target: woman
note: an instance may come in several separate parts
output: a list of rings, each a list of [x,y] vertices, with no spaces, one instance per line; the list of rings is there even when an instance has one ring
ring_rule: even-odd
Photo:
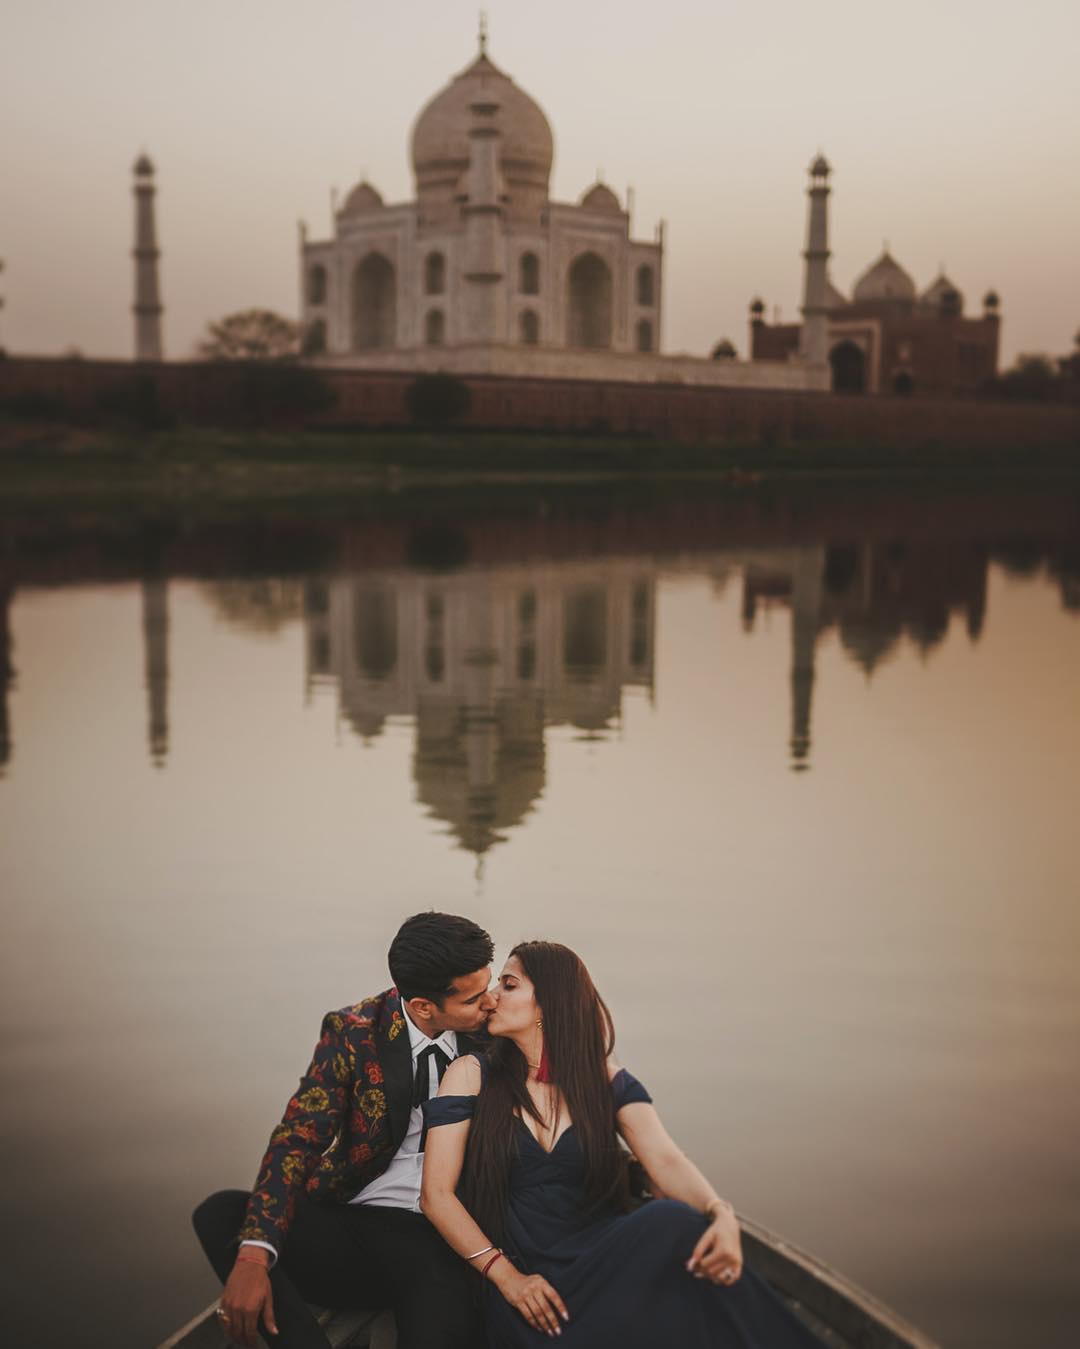
[[[743,1263],[736,1214],[668,1136],[643,1086],[614,1063],[612,1020],[582,961],[568,947],[531,941],[514,948],[500,976],[497,1005],[487,1024],[494,1043],[486,1058],[464,1055],[447,1068],[438,1096],[425,1106],[427,1131],[421,1207],[449,1245],[483,1277],[489,1344],[496,1349],[526,1349],[543,1333],[584,1349],[630,1349],[677,1343],[681,1349],[811,1349],[820,1343]],[[642,1163],[659,1198],[631,1210],[627,1182],[627,1155],[618,1134]]]

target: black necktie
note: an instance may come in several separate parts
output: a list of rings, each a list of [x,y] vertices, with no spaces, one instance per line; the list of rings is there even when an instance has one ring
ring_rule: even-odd
[[[431,1044],[419,1054],[416,1061],[412,1101],[412,1107],[418,1107],[429,1098],[430,1077],[428,1064],[434,1058],[438,1080],[440,1084],[451,1059],[438,1044]]]

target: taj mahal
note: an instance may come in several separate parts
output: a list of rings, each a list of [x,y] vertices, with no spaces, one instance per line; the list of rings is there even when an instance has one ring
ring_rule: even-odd
[[[653,380],[791,388],[827,387],[825,351],[807,350],[801,358],[766,364],[661,353],[664,247],[662,222],[651,240],[632,237],[630,211],[608,185],[596,180],[575,203],[554,201],[549,189],[554,153],[553,131],[540,105],[492,62],[482,27],[477,57],[424,106],[413,124],[410,149],[416,200],[389,204],[368,180],[355,185],[334,212],[332,238],[313,239],[302,225],[299,258],[306,354],[316,362],[365,369],[402,369],[608,379]],[[824,272],[828,253],[807,256],[807,270]],[[824,235],[824,198],[818,234]]]
[[[762,299],[751,302],[748,359],[740,359],[730,341],[719,342],[708,357],[662,351],[665,239],[662,221],[650,240],[633,237],[630,206],[598,178],[572,203],[551,199],[554,134],[542,107],[492,62],[483,23],[476,58],[425,104],[413,123],[410,148],[415,200],[388,203],[366,178],[333,204],[331,237],[316,239],[300,224],[299,265],[302,356],[313,365],[367,371],[417,372],[854,393],[971,395],[997,372],[1001,319],[998,292],[987,290],[981,316],[965,316],[963,294],[943,272],[924,293],[887,251],[858,279],[849,300],[830,279],[829,212],[832,168],[820,152],[809,166],[799,322],[767,322]],[[153,165],[144,154],[135,164],[135,358],[143,362],[162,360]]]

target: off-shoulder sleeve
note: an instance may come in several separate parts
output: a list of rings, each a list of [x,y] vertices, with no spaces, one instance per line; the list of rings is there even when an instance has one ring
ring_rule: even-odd
[[[652,1103],[652,1097],[642,1083],[625,1069],[620,1069],[612,1080],[612,1088],[616,1113],[625,1106],[634,1103]]]
[[[425,1129],[462,1122],[471,1119],[474,1113],[477,1097],[472,1096],[448,1095],[433,1097],[422,1103],[422,1107]]]

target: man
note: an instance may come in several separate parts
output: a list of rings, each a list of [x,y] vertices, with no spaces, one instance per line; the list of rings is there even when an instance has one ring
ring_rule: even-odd
[[[194,1213],[195,1230],[224,1287],[218,1316],[231,1341],[253,1347],[259,1329],[283,1349],[328,1349],[328,1341],[307,1306],[394,1308],[400,1349],[472,1349],[484,1339],[472,1272],[441,1239],[418,1210],[424,1142],[421,1102],[436,1093],[447,1064],[460,1052],[476,1046],[468,1034],[480,1031],[495,1003],[489,991],[493,946],[488,934],[468,919],[431,912],[408,918],[391,943],[388,960],[395,988],[325,1016],[311,1063],[273,1133],[252,1193],[225,1190],[209,1197]]]

